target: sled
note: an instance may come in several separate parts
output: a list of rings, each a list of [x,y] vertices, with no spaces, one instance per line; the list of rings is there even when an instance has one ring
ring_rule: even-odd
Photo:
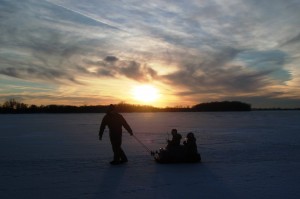
[[[201,162],[201,157],[200,153],[197,153],[189,154],[184,151],[183,147],[178,147],[178,148],[170,150],[161,148],[158,152],[153,153],[154,159],[157,163],[165,163],[163,164],[172,163],[197,163]]]

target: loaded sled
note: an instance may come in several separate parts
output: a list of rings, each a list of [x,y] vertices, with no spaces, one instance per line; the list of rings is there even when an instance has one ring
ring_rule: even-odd
[[[184,146],[179,146],[171,149],[163,148],[162,147],[159,151],[153,152],[150,153],[154,156],[155,161],[159,163],[196,163],[201,162],[201,157],[200,153],[196,152],[197,153],[191,153],[186,150]]]

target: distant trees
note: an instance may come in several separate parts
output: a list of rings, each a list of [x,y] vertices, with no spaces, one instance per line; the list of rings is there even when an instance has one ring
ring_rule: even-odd
[[[120,103],[116,105],[116,109],[120,112],[158,112],[162,109],[154,107],[153,106],[145,105],[137,105],[124,103]]]
[[[29,105],[19,102],[14,99],[10,99],[10,100],[4,102],[2,106],[0,106],[0,113],[102,113],[106,112],[108,105],[84,106],[80,106],[62,105],[43,105],[39,106],[35,105]],[[161,110],[158,108],[154,108],[156,107],[145,105],[135,105],[123,103],[121,103],[116,105],[117,109],[121,112],[155,112]]]
[[[193,112],[216,111],[251,111],[251,105],[246,103],[235,101],[230,102],[228,101],[224,101],[222,102],[214,102],[204,103],[198,104],[192,107],[184,107],[180,106],[174,107],[159,108],[147,105],[138,105],[123,103],[116,104],[117,109],[121,112]],[[5,102],[0,107],[0,113],[102,113],[106,112],[108,105],[84,106],[59,105],[43,105],[39,106],[35,105],[29,105],[19,102],[14,99],[11,99]]]
[[[1,112],[10,112],[8,113],[12,112],[12,113],[14,112],[23,111],[27,109],[28,107],[29,106],[23,103],[19,102],[18,103],[15,99],[11,99],[3,103],[3,104],[1,108]]]
[[[196,111],[250,111],[251,109],[251,105],[249,104],[237,101],[223,101],[221,102],[214,102],[198,104],[192,107],[193,110]]]

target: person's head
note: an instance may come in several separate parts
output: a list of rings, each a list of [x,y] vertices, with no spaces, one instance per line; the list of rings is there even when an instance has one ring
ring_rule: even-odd
[[[176,135],[177,133],[177,129],[172,129],[171,133],[172,135]]]
[[[107,114],[108,112],[108,114],[116,111],[116,107],[112,104],[111,103],[108,107],[108,108],[106,112]]]
[[[191,132],[189,133],[188,133],[186,137],[187,137],[188,140],[195,140],[194,134]]]

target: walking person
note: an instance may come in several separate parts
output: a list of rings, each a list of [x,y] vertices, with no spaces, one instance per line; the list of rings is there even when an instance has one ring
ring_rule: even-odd
[[[107,125],[109,129],[109,135],[114,155],[113,161],[109,162],[114,165],[128,162],[128,160],[125,153],[124,152],[121,147],[122,141],[122,127],[124,127],[128,132],[131,136],[133,135],[131,127],[128,124],[122,115],[118,113],[115,106],[111,104],[108,108],[106,115],[103,118],[100,126],[99,135],[99,140],[102,140],[103,133]]]

